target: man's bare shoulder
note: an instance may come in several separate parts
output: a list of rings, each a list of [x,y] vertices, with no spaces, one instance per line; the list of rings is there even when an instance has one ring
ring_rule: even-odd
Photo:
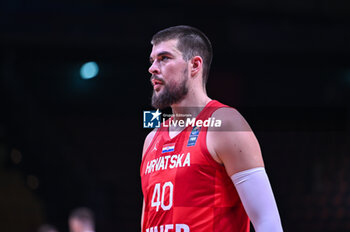
[[[211,116],[217,120],[221,120],[221,127],[217,130],[224,131],[251,131],[251,129],[248,123],[247,122],[237,109],[228,107],[224,107],[216,110]]]
[[[150,145],[156,133],[158,128],[153,129],[148,135],[147,135],[145,139],[143,148],[142,157],[142,159],[144,155],[147,150],[147,149]]]
[[[220,108],[214,112],[212,116],[217,120],[221,120],[222,122],[220,128],[212,128],[209,131],[206,139],[208,151],[217,162],[224,165],[229,176],[240,171],[256,167],[264,166],[259,145],[257,140],[249,125],[240,113],[236,109],[230,108]]]

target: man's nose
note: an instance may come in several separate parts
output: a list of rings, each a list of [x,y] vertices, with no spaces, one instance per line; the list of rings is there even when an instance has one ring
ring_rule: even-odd
[[[148,70],[150,72],[148,73],[155,74],[159,74],[160,72],[159,68],[156,61],[154,61],[151,65]]]

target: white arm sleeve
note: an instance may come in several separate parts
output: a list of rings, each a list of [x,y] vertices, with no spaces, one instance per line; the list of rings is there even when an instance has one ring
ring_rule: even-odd
[[[269,180],[264,167],[259,167],[239,172],[231,176],[231,178],[236,188],[245,209],[253,225],[256,232],[279,232],[283,231],[278,210],[270,184]]]

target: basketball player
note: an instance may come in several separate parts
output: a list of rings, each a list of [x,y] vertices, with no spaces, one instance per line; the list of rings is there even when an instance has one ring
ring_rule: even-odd
[[[79,207],[81,208],[77,208],[72,211],[69,217],[68,224],[69,222],[69,231],[72,232],[94,232],[95,230],[94,214],[93,213],[89,208],[83,207]]]
[[[259,144],[248,124],[238,111],[208,97],[205,88],[212,57],[212,49],[210,41],[202,32],[195,28],[188,26],[178,26],[165,29],[155,34],[151,42],[153,46],[150,56],[150,64],[151,81],[154,89],[152,99],[152,104],[157,110],[170,106],[174,116],[157,129],[149,133],[145,140],[140,171],[144,198],[141,227],[142,232],[209,232],[213,231],[222,232],[249,232],[250,220],[256,232],[281,232],[282,228],[278,211],[268,177],[265,171]],[[180,123],[166,126],[169,120],[176,121],[186,120],[183,115],[192,115],[196,121],[204,121],[210,119],[214,119],[221,122],[221,130],[213,129],[200,124],[191,124],[180,127]]]

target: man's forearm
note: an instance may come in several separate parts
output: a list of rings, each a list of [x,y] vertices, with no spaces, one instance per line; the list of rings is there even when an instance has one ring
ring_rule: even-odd
[[[254,227],[255,231],[260,232],[281,232],[283,231],[278,210],[270,184],[269,180],[264,167],[259,167],[240,172],[232,175],[231,179],[232,179],[245,209]]]

